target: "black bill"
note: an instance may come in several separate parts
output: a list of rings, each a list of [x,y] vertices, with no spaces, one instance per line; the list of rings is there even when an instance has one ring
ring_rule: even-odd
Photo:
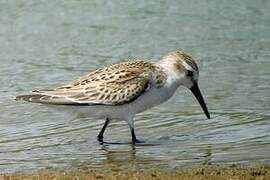
[[[194,95],[198,101],[202,108],[204,112],[208,119],[210,119],[210,115],[209,113],[206,105],[203,98],[197,83],[196,82],[193,86],[193,87],[190,88],[191,91]]]

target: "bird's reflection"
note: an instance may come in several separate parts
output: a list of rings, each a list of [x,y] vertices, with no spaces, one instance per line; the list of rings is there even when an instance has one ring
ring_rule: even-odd
[[[127,143],[123,144],[122,142],[122,145],[126,145],[124,146],[126,147],[121,150],[111,148],[109,147],[113,145],[112,144],[102,143],[101,146],[101,150],[103,150],[104,154],[106,157],[106,162],[109,163],[119,162],[123,161],[127,161],[131,162],[135,160],[136,160],[136,146],[134,144],[130,143]]]
[[[140,153],[139,153],[142,148],[143,145],[138,145],[130,143],[128,143],[120,145],[115,145],[103,143],[104,144],[100,144],[100,147],[103,152],[103,155],[106,157],[104,161],[104,164],[109,164],[119,166],[118,168],[128,165],[128,166],[136,164],[142,166],[144,165],[156,163],[162,161],[160,160],[154,159],[144,156]],[[146,144],[147,147],[150,144]]]
[[[204,156],[203,154],[203,159],[204,157],[203,162],[202,164],[205,165],[212,165],[212,161],[211,163],[212,159],[212,146],[210,145],[208,145],[206,149],[205,148],[206,151]]]

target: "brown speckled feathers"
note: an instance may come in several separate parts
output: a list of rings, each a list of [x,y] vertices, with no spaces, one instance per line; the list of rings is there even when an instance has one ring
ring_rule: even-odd
[[[133,61],[135,62],[130,62],[112,65],[92,72],[78,80],[70,83],[58,88],[50,89],[34,90],[32,94],[28,95],[24,95],[16,97],[17,100],[23,100],[33,102],[53,104],[94,104],[115,105],[124,104],[133,100],[140,96],[143,93],[153,84],[158,87],[164,82],[165,78],[162,74],[162,72],[160,76],[153,76],[153,71],[160,71],[159,67],[151,63],[146,62],[142,61]]]

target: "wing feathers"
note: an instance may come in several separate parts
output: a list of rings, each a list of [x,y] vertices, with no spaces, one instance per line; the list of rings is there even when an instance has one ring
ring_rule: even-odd
[[[53,89],[48,89],[34,90],[32,94],[28,95],[24,95],[16,97],[16,100],[23,100],[31,102],[58,104],[93,104],[116,105],[124,104],[134,100],[147,90],[148,90],[152,82],[152,74],[153,64],[141,61],[132,62],[113,65],[105,68],[97,70],[83,77],[76,81],[70,83],[61,87]]]

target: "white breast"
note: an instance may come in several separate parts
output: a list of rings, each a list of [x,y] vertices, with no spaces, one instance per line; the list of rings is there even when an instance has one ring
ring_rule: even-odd
[[[173,87],[165,87],[167,86],[160,88],[155,88],[151,89],[142,95],[134,101],[127,105],[130,112],[136,114],[142,112],[146,110],[162,103],[168,100],[174,93],[177,88],[177,86]]]

